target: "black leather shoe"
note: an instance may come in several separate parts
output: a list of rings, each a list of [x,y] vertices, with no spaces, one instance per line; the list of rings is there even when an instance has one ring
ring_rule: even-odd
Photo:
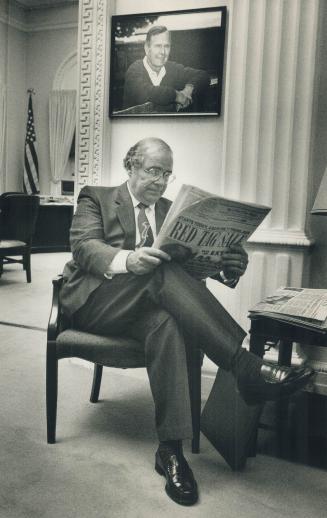
[[[282,397],[288,396],[305,386],[314,373],[312,368],[304,366],[291,367],[281,366],[264,361],[261,367],[260,373],[256,380],[251,379],[251,381],[238,380],[238,387],[243,398],[248,404],[256,404],[271,400],[276,400]]]
[[[195,504],[198,499],[198,495],[197,484],[194,478],[192,471],[182,453],[177,455],[171,448],[160,449],[157,450],[155,460],[155,470],[161,475],[166,477],[166,484],[165,489],[168,496],[177,503],[182,505],[189,506]]]

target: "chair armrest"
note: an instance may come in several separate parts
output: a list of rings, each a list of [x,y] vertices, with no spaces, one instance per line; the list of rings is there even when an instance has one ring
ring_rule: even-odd
[[[62,275],[58,275],[57,277],[52,280],[53,288],[52,303],[47,332],[47,337],[48,341],[55,341],[59,332],[60,328],[61,312],[59,296],[60,291],[63,281]]]

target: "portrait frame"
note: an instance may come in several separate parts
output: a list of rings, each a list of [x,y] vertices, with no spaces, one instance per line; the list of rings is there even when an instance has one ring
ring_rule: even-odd
[[[173,11],[116,15],[111,17],[111,50],[109,86],[109,117],[151,117],[220,116],[224,73],[225,41],[227,10],[226,6]],[[146,41],[148,30],[156,26],[167,27],[166,35],[150,33],[154,35]],[[167,34],[169,34],[169,47],[167,51]],[[162,41],[165,40],[165,51]]]

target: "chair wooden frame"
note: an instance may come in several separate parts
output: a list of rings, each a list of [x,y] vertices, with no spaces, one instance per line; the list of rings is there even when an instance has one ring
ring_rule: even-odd
[[[47,443],[52,444],[56,442],[57,397],[58,393],[58,361],[64,357],[73,357],[77,356],[74,352],[71,347],[68,352],[59,351],[58,342],[58,338],[63,331],[70,328],[70,322],[63,314],[60,305],[59,293],[63,280],[61,275],[53,279],[53,293],[52,304],[47,333],[46,385],[47,439]],[[201,371],[203,356],[202,350],[195,348],[188,354],[188,367],[193,430],[192,449],[192,453],[199,453],[200,449],[200,426],[201,404]],[[94,370],[90,401],[94,403],[98,402],[104,364],[94,363]],[[108,340],[115,341],[115,337],[108,337]]]
[[[32,237],[34,232],[38,211],[40,201],[39,197],[27,195],[23,193],[7,192],[1,195],[0,199],[2,223],[4,228],[1,227],[0,240],[4,240],[0,245],[0,278],[3,272],[3,265],[6,264],[18,263],[22,265],[26,273],[27,282],[31,283],[31,255]],[[19,218],[15,218],[15,201],[17,201],[16,208],[20,206],[24,208],[18,208],[18,214],[25,217],[24,224],[20,225]],[[6,215],[8,206],[10,211],[10,203],[12,213],[8,216]],[[5,220],[6,216],[10,219],[9,224]],[[21,259],[15,258],[22,255]]]

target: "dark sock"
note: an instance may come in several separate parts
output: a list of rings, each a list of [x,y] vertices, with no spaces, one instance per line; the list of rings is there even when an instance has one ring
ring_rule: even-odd
[[[169,449],[174,451],[177,455],[179,454],[183,454],[182,440],[168,440],[166,441],[160,441],[159,446],[159,450],[165,450]]]
[[[241,382],[248,382],[255,381],[258,377],[263,361],[260,357],[250,352],[243,348],[240,348],[234,358],[231,371],[236,379]]]

